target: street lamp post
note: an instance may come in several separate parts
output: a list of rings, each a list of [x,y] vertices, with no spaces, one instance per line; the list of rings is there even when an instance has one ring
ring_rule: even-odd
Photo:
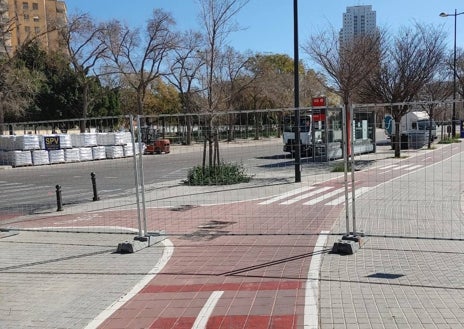
[[[452,124],[452,137],[454,138],[456,134],[456,125],[455,127],[456,121],[456,74],[456,46],[457,24],[457,16],[463,14],[464,14],[464,12],[457,13],[457,9],[456,8],[454,14],[449,14],[444,12],[440,13],[439,17],[445,17],[454,16],[454,49],[453,70],[453,91]]]

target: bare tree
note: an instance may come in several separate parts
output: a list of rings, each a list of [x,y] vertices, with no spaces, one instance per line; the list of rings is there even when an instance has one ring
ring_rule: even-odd
[[[76,76],[81,89],[82,101],[82,121],[80,121],[80,131],[85,133],[86,125],[86,120],[90,106],[93,100],[90,97],[90,87],[93,81],[89,76],[90,72],[95,68],[97,64],[103,57],[107,48],[103,41],[102,42],[105,29],[103,25],[98,26],[94,23],[94,19],[87,14],[77,14],[68,18],[68,23],[67,27],[60,30],[60,35],[66,46],[70,62]],[[99,76],[97,72],[93,71],[94,76]]]
[[[453,89],[451,84],[447,80],[448,73],[446,71],[444,65],[441,65],[431,82],[426,84],[421,90],[417,96],[417,100],[421,103],[421,108],[429,114],[430,119],[428,129],[429,131],[428,148],[431,148],[433,120],[437,121],[439,118],[444,116],[446,112],[446,106],[443,105],[445,101],[451,97],[453,93]]]
[[[220,63],[221,52],[224,48],[228,36],[239,29],[238,25],[235,23],[234,18],[238,13],[248,2],[248,0],[198,0],[200,7],[200,23],[202,26],[205,43],[205,48],[202,53],[205,62],[203,78],[204,89],[206,90],[206,108],[209,113],[207,142],[209,142],[209,165],[211,169],[214,165],[213,161],[219,160],[219,153],[217,139],[217,135],[214,131],[214,112],[218,105],[223,101],[219,86],[222,86]],[[205,169],[206,148],[205,144],[203,167]],[[215,147],[213,152],[213,142]]]
[[[179,46],[174,49],[169,59],[170,65],[170,74],[166,75],[166,79],[178,90],[183,111],[185,115],[187,130],[185,143],[190,146],[192,138],[192,117],[190,114],[194,112],[196,107],[194,100],[194,95],[200,91],[198,87],[199,83],[195,83],[199,78],[199,72],[204,64],[203,58],[199,54],[202,49],[202,37],[198,32],[188,31],[183,34],[180,39]]]
[[[218,86],[224,96],[225,95],[223,105],[226,111],[233,111],[240,103],[241,94],[244,92],[253,81],[250,77],[246,75],[247,69],[248,56],[242,54],[231,47],[227,46],[225,49],[221,57],[221,61],[219,66],[221,69],[221,79],[223,82]],[[226,118],[227,123],[229,127],[228,132],[228,141],[233,140],[234,130],[234,123],[237,116],[233,114],[229,114]],[[259,139],[258,132],[258,128],[255,131],[255,139]],[[258,113],[255,116],[255,124],[258,125]]]
[[[458,86],[458,90],[457,90],[462,100],[464,97],[464,51],[463,49],[459,49],[457,50],[456,63],[456,77]]]
[[[316,63],[321,66],[328,76],[329,82],[332,86],[332,91],[340,96],[345,108],[345,115],[347,144],[346,155],[350,155],[351,125],[347,123],[352,121],[349,116],[349,109],[353,100],[358,94],[361,86],[364,82],[379,66],[380,60],[382,56],[380,44],[381,42],[381,33],[377,31],[374,33],[357,36],[347,41],[340,41],[337,34],[333,29],[332,34],[321,33],[311,38],[304,47],[304,49]]]
[[[361,85],[365,79],[378,69],[382,55],[380,46],[382,34],[378,32],[370,34],[358,36],[347,42],[340,42],[338,34],[333,29],[331,33],[323,32],[312,37],[303,47],[304,51],[323,69],[328,76],[328,82],[332,87],[334,92],[338,94],[342,99],[343,104],[348,108],[353,99],[357,94]]]
[[[160,9],[155,9],[152,16],[147,23],[143,34],[140,29],[132,29],[118,21],[112,21],[107,24],[107,34],[104,40],[105,44],[109,50],[106,58],[108,66],[112,68],[109,72],[120,75],[122,85],[127,86],[136,93],[137,101],[137,113],[141,115],[145,114],[144,107],[144,100],[150,86],[156,79],[165,74],[162,70],[162,65],[165,61],[167,54],[176,46],[176,35],[171,31],[175,22],[170,14]]]
[[[403,28],[398,35],[392,39],[391,43],[385,42],[382,46],[386,55],[382,61],[381,65],[378,71],[373,75],[368,76],[363,92],[366,97],[382,103],[389,103],[393,105],[390,108],[392,116],[395,121],[395,140],[398,141],[395,145],[395,157],[400,157],[400,130],[399,128],[401,117],[409,111],[409,107],[408,103],[413,101],[424,87],[431,82],[444,58],[444,35],[442,31],[431,26],[417,24],[412,28]]]

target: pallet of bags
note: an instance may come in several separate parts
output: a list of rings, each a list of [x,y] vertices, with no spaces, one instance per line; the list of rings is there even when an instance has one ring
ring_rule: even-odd
[[[80,161],[89,161],[93,160],[93,158],[92,147],[80,147],[82,148],[78,148],[79,152]]]
[[[64,149],[65,161],[66,162],[79,162],[80,160],[80,150],[75,148],[72,148],[68,149]]]
[[[65,159],[64,150],[60,149],[56,150],[50,150],[48,151],[50,164],[64,163],[65,161]]]
[[[50,164],[49,156],[49,152],[46,150],[33,150],[32,153],[32,161],[34,166],[41,165],[46,165]]]
[[[5,165],[9,165],[9,163],[7,163],[7,152],[0,149],[0,166]]]
[[[97,144],[99,145],[106,146],[123,145],[127,144],[127,140],[126,133],[124,132],[112,132],[110,133],[101,133],[97,134]]]
[[[106,150],[106,157],[109,159],[121,158],[124,157],[124,151],[122,146],[105,146]]]
[[[12,135],[6,135],[8,136],[0,135],[0,150],[8,151],[15,150],[15,142],[16,136]]]
[[[39,135],[19,135],[21,136],[16,136],[15,141],[15,149],[18,150],[33,150],[40,149]]]
[[[28,151],[18,150],[14,150],[12,151],[8,151],[7,154],[7,158],[6,163],[14,167],[25,166],[33,165],[32,164],[32,156],[31,151],[27,150]]]
[[[132,136],[130,132],[121,132],[124,143],[125,144],[132,144]]]
[[[101,160],[106,159],[106,147],[104,146],[95,146],[91,148],[93,149],[92,150],[93,160]]]
[[[72,147],[88,147],[97,146],[97,134],[95,133],[82,133],[80,134],[75,134],[71,135],[72,145]]]
[[[123,146],[124,157],[129,157],[134,155],[134,150],[131,142],[130,144],[127,144]]]

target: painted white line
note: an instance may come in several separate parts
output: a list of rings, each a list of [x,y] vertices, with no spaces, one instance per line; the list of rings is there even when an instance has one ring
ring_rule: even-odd
[[[259,203],[259,205],[265,205],[270,204],[277,201],[281,200],[294,195],[305,192],[315,187],[311,186],[308,186],[310,187],[305,187],[296,189],[277,196],[266,201]]]
[[[307,277],[305,293],[304,320],[304,329],[318,329],[319,318],[318,311],[319,289],[319,285],[320,269],[322,257],[321,253],[326,244],[328,231],[322,231],[317,240],[313,252]]]
[[[405,169],[405,170],[409,171],[417,169],[423,167],[423,165],[414,165],[410,167]]]
[[[221,297],[224,292],[225,291],[214,291],[209,298],[204,306],[201,310],[196,319],[192,327],[192,329],[206,329],[206,326],[209,319],[217,303]]]
[[[325,204],[326,205],[338,205],[345,201],[345,196],[341,196]],[[356,195],[356,197],[358,197],[365,193],[372,188],[370,187],[363,187],[356,189],[355,193]],[[348,195],[348,200],[352,201],[351,200],[352,192],[349,192]]]
[[[294,198],[287,201],[285,201],[279,204],[286,205],[292,204],[306,198],[308,198],[319,193],[323,192],[332,188],[333,187],[323,187],[321,188],[311,192],[300,195]]]
[[[408,170],[406,168],[413,166],[409,164],[405,165],[401,165],[394,168],[392,169],[395,170],[399,170],[404,169]]]
[[[392,168],[398,166],[396,165],[388,165],[386,166],[381,167],[378,169],[382,170]]]
[[[127,294],[121,297],[91,321],[85,328],[88,329],[93,329],[99,326],[115,312],[120,308],[128,301],[132,298],[150,282],[161,270],[167,263],[171,257],[173,253],[174,247],[171,241],[166,239],[161,242],[164,248],[163,254],[158,262],[142,280],[137,283]]]
[[[338,189],[323,195],[323,196],[316,198],[307,202],[303,203],[303,205],[313,205],[326,199],[339,194],[340,193],[344,191],[344,188],[339,188],[341,189]]]

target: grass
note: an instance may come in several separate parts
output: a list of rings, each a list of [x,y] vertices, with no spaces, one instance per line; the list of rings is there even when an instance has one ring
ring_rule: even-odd
[[[457,137],[446,137],[442,139],[437,143],[439,144],[443,144],[460,143],[461,141],[461,139]]]
[[[201,166],[197,166],[189,170],[187,178],[184,182],[186,185],[197,186],[220,185],[231,185],[250,181],[252,177],[248,175],[245,168],[240,164],[221,163],[220,165],[210,167],[208,166],[204,168]]]

